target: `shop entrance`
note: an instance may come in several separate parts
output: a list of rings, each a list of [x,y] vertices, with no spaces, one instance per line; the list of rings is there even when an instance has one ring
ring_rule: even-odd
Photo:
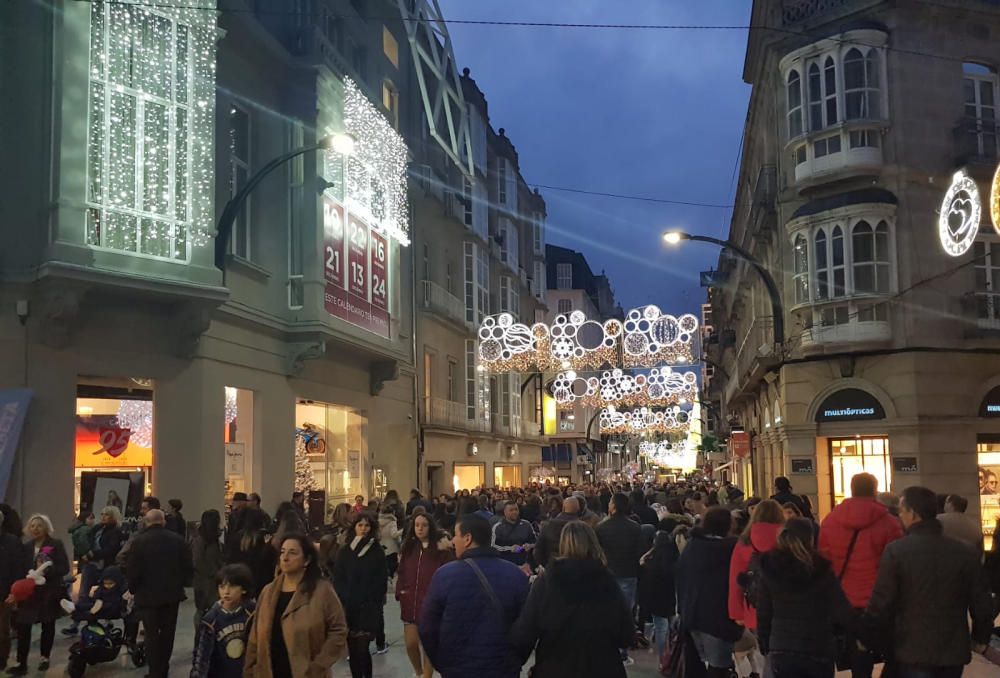
[[[325,502],[327,521],[338,503],[353,504],[355,496],[370,497],[372,478],[367,445],[367,417],[352,408],[300,400],[296,407],[295,454],[295,489]]]
[[[864,472],[877,477],[880,492],[889,491],[891,484],[891,464],[888,438],[884,436],[858,436],[853,438],[831,438],[829,443],[831,466],[831,481],[834,506],[850,496],[850,484],[852,476]]]
[[[447,493],[447,488],[445,484],[443,464],[428,464],[426,467],[426,492],[427,496],[432,497],[437,496],[443,493]]]
[[[981,524],[986,552],[993,548],[993,534],[1000,522],[1000,459],[1000,436],[979,434],[977,438],[977,443]]]

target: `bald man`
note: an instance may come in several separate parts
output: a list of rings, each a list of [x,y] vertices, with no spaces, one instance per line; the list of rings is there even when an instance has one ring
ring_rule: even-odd
[[[185,540],[175,532],[165,529],[166,517],[161,509],[150,509],[144,517],[145,529],[135,537],[127,560],[126,573],[130,590],[135,598],[136,609],[145,629],[145,644],[149,673],[152,678],[167,678],[174,641],[179,604],[184,598],[184,586],[190,582],[193,573],[192,558]]]

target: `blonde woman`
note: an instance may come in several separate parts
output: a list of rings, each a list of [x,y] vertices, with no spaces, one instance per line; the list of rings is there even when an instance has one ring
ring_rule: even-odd
[[[629,646],[635,636],[631,612],[616,579],[607,567],[605,557],[593,528],[580,520],[566,523],[560,535],[559,555],[533,585],[521,614],[511,630],[511,642],[523,663],[534,650],[536,660],[532,675],[536,678],[557,678],[590,675],[611,678],[624,678],[626,674],[619,650]]]
[[[26,540],[22,547],[22,573],[45,566],[45,583],[37,587],[28,599],[18,604],[15,616],[15,625],[17,629],[17,665],[8,670],[8,675],[19,676],[28,674],[27,662],[31,641],[32,625],[41,624],[41,657],[38,670],[47,671],[55,634],[55,621],[63,614],[59,605],[63,590],[63,579],[70,571],[68,556],[62,542],[52,537],[53,527],[49,517],[37,513],[28,519],[24,529]],[[7,599],[8,604],[14,603],[11,597]]]

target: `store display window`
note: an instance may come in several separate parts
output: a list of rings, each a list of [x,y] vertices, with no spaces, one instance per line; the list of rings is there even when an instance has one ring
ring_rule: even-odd
[[[1000,522],[1000,471],[1000,436],[989,436],[979,435],[977,444],[980,506],[982,529],[984,537],[984,544],[987,551],[992,549],[994,534]]]
[[[887,437],[863,437],[859,436],[854,438],[830,439],[830,447],[832,484],[834,504],[837,505],[850,495],[850,482],[854,475],[864,472],[873,475],[877,478],[880,493],[890,491],[891,483],[891,463],[889,453],[889,442]]]
[[[482,487],[484,483],[484,464],[465,464],[455,463],[454,467],[453,488],[456,492],[463,489],[473,489]]]
[[[296,407],[296,427],[294,436],[295,490],[305,492],[311,504],[322,501],[326,507],[327,521],[338,503],[354,504],[354,496],[360,495],[368,499],[372,490],[368,485],[372,477],[368,454],[368,418],[353,408],[301,400]]]

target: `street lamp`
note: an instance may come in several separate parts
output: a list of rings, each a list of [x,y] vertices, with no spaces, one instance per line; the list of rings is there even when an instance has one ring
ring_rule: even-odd
[[[707,236],[695,235],[680,231],[668,231],[663,234],[663,241],[670,245],[676,245],[685,240],[705,242],[714,244],[725,250],[730,250],[753,267],[762,278],[769,295],[772,308],[773,322],[773,342],[780,347],[784,341],[784,310],[776,282],[772,276],[758,259],[740,245],[730,240],[725,241]]]
[[[270,161],[254,174],[245,185],[227,203],[218,221],[215,243],[215,266],[225,274],[226,260],[235,220],[250,194],[263,179],[274,170],[297,157],[318,150],[332,150],[342,155],[349,156],[354,152],[357,141],[355,135],[345,132],[323,137],[315,144],[293,150]]]

